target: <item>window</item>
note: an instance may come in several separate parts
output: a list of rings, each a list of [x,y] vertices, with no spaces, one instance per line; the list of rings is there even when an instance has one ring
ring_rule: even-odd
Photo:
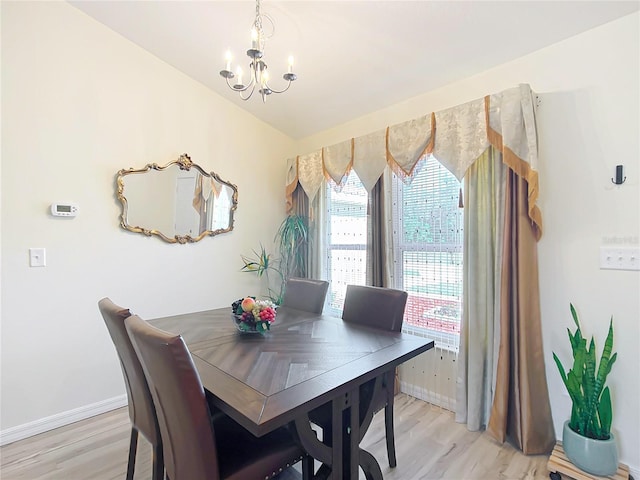
[[[326,270],[329,276],[330,285],[327,302],[327,313],[341,316],[347,285],[352,284],[364,285],[366,281],[367,210],[368,194],[355,172],[351,171],[345,183],[339,191],[334,190],[331,185],[327,184],[327,210],[326,221],[327,241]]]
[[[462,291],[462,269],[463,253],[462,210],[459,206],[460,182],[431,155],[421,161],[410,183],[406,185],[394,174],[392,188],[394,239],[395,287],[407,291],[409,295],[405,312],[404,327],[409,332],[431,336],[441,346],[457,351],[459,343]]]
[[[461,183],[432,156],[428,156],[418,165],[410,183],[405,183],[394,174],[392,185],[392,212],[394,256],[394,287],[408,292],[404,324],[406,332],[430,336],[442,347],[457,351],[459,343],[460,323],[462,308],[463,212],[459,205]],[[355,172],[351,171],[344,185],[338,192],[330,185],[326,186],[327,206],[326,225],[327,237],[325,267],[330,283],[327,304],[328,314],[341,315],[347,284],[366,285],[367,223],[368,194]]]

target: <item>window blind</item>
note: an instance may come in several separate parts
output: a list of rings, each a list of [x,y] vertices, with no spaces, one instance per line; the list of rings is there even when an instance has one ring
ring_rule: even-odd
[[[395,287],[407,291],[409,295],[405,312],[404,328],[407,332],[432,337],[438,346],[457,351],[459,343],[462,291],[462,244],[463,236],[462,209],[458,207],[461,183],[431,155],[420,161],[409,184],[394,175],[392,187],[392,216],[394,240]]]
[[[327,245],[326,270],[329,275],[330,286],[327,303],[328,313],[340,316],[342,311],[347,284],[365,285],[366,279],[367,208],[368,194],[362,183],[355,172],[351,171],[345,182],[336,190],[327,183],[327,213],[326,217]]]

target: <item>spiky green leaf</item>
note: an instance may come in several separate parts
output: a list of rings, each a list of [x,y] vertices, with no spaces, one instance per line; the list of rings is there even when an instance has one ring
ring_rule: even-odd
[[[605,437],[602,439],[608,439],[610,435],[610,431],[612,422],[612,407],[609,387],[605,387],[602,394],[600,401],[598,405],[598,413],[601,425],[601,429],[600,436]]]
[[[601,358],[596,381],[596,386],[599,390],[595,392],[598,397],[600,395],[600,391],[603,387],[610,369],[611,358],[613,347],[613,332],[612,319],[611,319],[607,337],[604,346]]]
[[[580,324],[579,326],[578,316],[576,311],[572,303],[570,303],[570,308],[571,314],[578,331],[580,330]]]
[[[567,386],[567,378],[564,367],[563,366],[561,362],[557,356],[554,351],[553,356],[553,357],[559,371],[564,384]]]
[[[596,356],[596,349],[594,340],[592,337],[589,347],[586,351],[584,362],[585,362],[585,367],[584,376],[582,380],[582,387],[585,399],[585,412],[584,421],[587,426],[587,432],[594,427],[592,425],[595,420],[595,410],[593,407],[595,384]]]

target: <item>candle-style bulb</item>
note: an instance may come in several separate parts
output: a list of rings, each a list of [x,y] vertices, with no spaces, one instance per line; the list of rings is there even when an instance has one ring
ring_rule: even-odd
[[[294,58],[293,56],[289,56],[288,61],[288,73],[292,73],[293,69],[294,62]]]
[[[242,83],[243,70],[239,67],[238,67],[236,73],[237,78],[236,85],[240,86],[244,85]]]
[[[258,32],[256,28],[254,26],[251,30],[252,49],[258,49]]]
[[[225,71],[231,71],[231,67],[232,55],[230,51],[228,49],[225,55],[226,65]]]

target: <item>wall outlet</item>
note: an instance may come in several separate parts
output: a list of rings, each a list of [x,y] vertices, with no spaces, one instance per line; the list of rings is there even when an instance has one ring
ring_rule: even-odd
[[[29,248],[29,259],[31,267],[46,267],[46,252],[45,248]]]
[[[600,268],[603,269],[626,270],[640,270],[640,247],[624,246],[602,246],[600,249]]]

